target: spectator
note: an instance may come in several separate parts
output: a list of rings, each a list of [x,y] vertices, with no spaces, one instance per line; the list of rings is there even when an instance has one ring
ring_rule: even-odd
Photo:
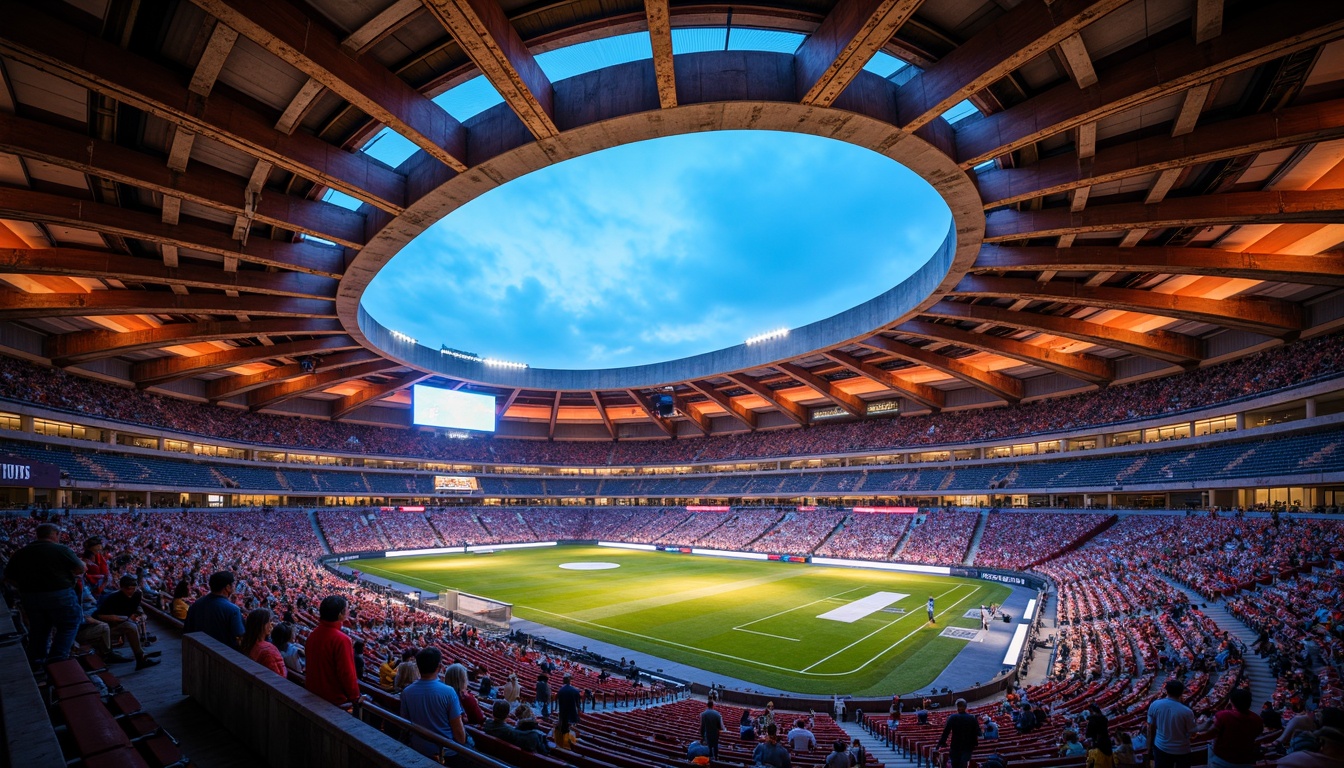
[[[1126,731],[1121,730],[1117,734],[1117,742],[1113,751],[1113,759],[1116,766],[1133,766],[1138,764],[1138,759],[1136,755],[1131,735]]]
[[[302,674],[304,670],[304,648],[293,641],[294,630],[292,624],[283,621],[272,630],[272,642],[284,660],[287,670]]]
[[[967,768],[973,751],[977,747],[980,730],[977,718],[967,712],[967,702],[960,698],[956,700],[957,712],[947,718],[938,743],[939,752],[947,745],[948,749],[952,768]]]
[[[806,728],[806,721],[799,719],[794,722],[794,727],[789,731],[786,737],[788,748],[793,752],[810,752],[816,748],[816,742],[814,734]]]
[[[539,728],[532,708],[526,704],[520,704],[515,713],[518,740],[517,745],[526,751],[545,755],[549,754],[549,748],[545,732]]]
[[[392,692],[394,689],[393,683],[396,676],[398,660],[396,655],[390,648],[378,670],[379,680],[379,687],[386,691]]]
[[[865,766],[867,754],[865,749],[858,738],[853,738],[851,744],[849,752],[851,759],[851,766]]]
[[[848,745],[845,740],[836,740],[833,745],[833,751],[827,755],[825,762],[825,768],[851,768],[851,757],[847,749]]]
[[[500,690],[500,694],[504,699],[510,703],[511,707],[517,707],[521,696],[521,686],[519,685],[516,673],[510,672],[505,683]]]
[[[340,596],[328,596],[321,601],[319,608],[319,625],[311,632],[305,649],[306,663],[306,685],[308,690],[333,704],[340,705],[358,700],[360,696],[359,681],[354,662],[354,648],[350,638],[342,631],[342,626],[348,615],[348,604],[345,598]]]
[[[442,654],[436,647],[429,647],[417,652],[415,659],[420,678],[401,692],[400,715],[415,724],[454,743],[464,745],[469,744],[462,719],[463,711],[455,689],[437,679],[442,660]],[[439,755],[441,747],[413,733],[411,737],[411,746],[419,752],[431,757]],[[457,754],[448,749],[443,749],[444,757],[452,757]]]
[[[221,571],[212,574],[208,581],[210,593],[192,604],[189,609],[183,627],[184,633],[201,632],[235,650],[239,649],[238,639],[245,631],[240,609],[231,600],[235,590],[235,578],[233,572]]]
[[[1340,768],[1344,763],[1344,732],[1337,728],[1327,727],[1315,731],[1318,749],[1298,751],[1278,759],[1277,763],[1280,768]]]
[[[1191,738],[1195,731],[1195,719],[1192,710],[1180,701],[1185,689],[1184,684],[1178,680],[1168,680],[1165,685],[1165,698],[1160,698],[1149,705],[1147,716],[1147,741],[1153,747],[1145,756],[1145,764],[1152,762],[1156,768],[1189,768],[1191,764]]]
[[[1259,713],[1263,724],[1266,730],[1277,730],[1283,727],[1283,721],[1279,712],[1273,707],[1272,702],[1267,700],[1264,703]]]
[[[724,726],[721,714],[715,708],[714,701],[711,697],[706,703],[706,707],[700,716],[700,740],[709,750],[709,756],[713,759],[717,759],[719,738]]]
[[[511,713],[508,702],[502,699],[496,699],[492,706],[492,718],[485,725],[483,729],[486,734],[512,745],[518,746],[519,737],[517,729],[506,721]]]
[[[739,740],[755,742],[757,738],[754,722],[749,709],[744,708],[739,719]]]
[[[552,735],[556,748],[560,749],[573,750],[577,742],[577,731],[571,726],[561,721],[557,720]]]
[[[1208,760],[1210,768],[1247,768],[1259,762],[1260,751],[1257,741],[1264,728],[1263,720],[1251,710],[1251,694],[1249,688],[1235,688],[1228,694],[1231,708],[1216,713],[1210,729],[1196,735],[1202,737],[1211,733],[1214,737]]]
[[[83,618],[78,594],[73,590],[86,568],[85,564],[72,550],[58,543],[60,530],[56,525],[45,523],[36,527],[36,540],[14,553],[5,569],[4,578],[18,589],[24,612],[29,626],[28,657],[31,663],[38,664],[68,659]]]
[[[191,604],[190,595],[191,595],[189,583],[185,580],[179,580],[175,586],[169,612],[176,619],[183,622],[186,618]]]
[[[562,676],[562,685],[557,694],[558,718],[571,727],[579,722],[581,718],[580,712],[582,700],[582,695],[578,688],[572,685],[572,675],[567,673]]]
[[[80,580],[82,614],[84,619],[75,638],[77,643],[92,646],[107,664],[130,662],[132,658],[118,653],[112,649],[111,631],[109,625],[97,619],[94,615],[98,604],[87,584]]]
[[[144,615],[141,608],[143,596],[140,591],[137,577],[131,574],[127,574],[120,577],[117,590],[106,592],[103,596],[94,612],[94,617],[109,626],[111,635],[115,638],[121,638],[132,651],[136,661],[136,671],[141,670],[160,664],[159,660],[147,656],[142,645],[138,620],[143,620]]]
[[[259,607],[249,614],[245,623],[245,630],[240,646],[240,651],[254,661],[270,669],[283,678],[287,677],[287,667],[283,656],[274,644],[267,640],[276,626],[271,611]]]
[[[354,666],[356,678],[358,680],[363,680],[365,673],[365,660],[364,656],[366,645],[366,640],[361,637],[356,637],[353,641],[351,650],[352,652],[352,662]]]
[[[420,678],[420,673],[417,659],[418,649],[412,647],[402,651],[401,660],[394,670],[391,690],[397,694]]]
[[[999,738],[999,732],[997,724],[991,716],[987,715],[984,718],[984,726],[982,732],[982,738],[987,741],[996,740]]]
[[[1116,762],[1111,741],[1108,733],[1102,733],[1092,740],[1091,747],[1087,752],[1087,768],[1115,768]]]
[[[543,671],[537,677],[534,688],[535,694],[535,707],[541,711],[543,719],[549,719],[551,708],[551,694],[549,684],[549,678],[547,673]]]
[[[699,740],[692,740],[687,747],[687,758],[692,764],[699,765],[709,765],[711,758],[711,752],[710,748]]]
[[[1109,743],[1109,721],[1097,703],[1090,703],[1087,708],[1088,713],[1086,727],[1083,736],[1090,743],[1096,743],[1104,739]]]
[[[757,745],[753,753],[753,763],[757,766],[770,766],[774,768],[791,768],[791,760],[788,749],[779,743],[776,725],[772,722],[765,726],[766,736],[765,740]]]
[[[96,597],[101,597],[102,593],[110,586],[111,580],[110,566],[104,552],[105,545],[102,538],[98,536],[92,536],[85,540],[81,557],[85,564],[85,580]]]
[[[1058,754],[1061,757],[1073,757],[1086,755],[1088,751],[1084,745],[1080,743],[1078,733],[1071,729],[1067,729],[1062,732],[1062,742],[1059,747]]]

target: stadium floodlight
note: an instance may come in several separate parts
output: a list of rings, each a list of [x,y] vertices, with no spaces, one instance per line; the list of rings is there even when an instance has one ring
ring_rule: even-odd
[[[525,369],[529,367],[527,363],[514,362],[491,358],[484,358],[483,363],[488,366],[513,369]]]
[[[443,355],[466,361],[479,363],[483,362],[483,358],[473,353],[465,352],[443,346],[441,346],[440,353]]]
[[[409,335],[393,329],[390,333],[394,339],[411,344],[416,344],[417,340]]]
[[[779,328],[774,330],[750,337],[745,340],[746,345],[753,345],[786,337],[790,331],[786,328]]]

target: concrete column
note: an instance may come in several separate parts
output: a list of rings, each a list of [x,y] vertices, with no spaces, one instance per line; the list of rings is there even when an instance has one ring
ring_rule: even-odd
[[[1106,493],[1106,503],[1108,510],[1114,507],[1114,493]]]
[[[1313,397],[1305,399],[1305,417],[1308,419],[1315,418],[1317,414],[1317,399]]]
[[[34,431],[34,416],[21,414],[20,417],[20,430],[24,432],[31,433]]]
[[[1245,412],[1238,412],[1235,416],[1235,427],[1237,431],[1243,431],[1245,428]]]
[[[157,449],[161,451],[166,450],[166,437],[160,436],[157,441]]]
[[[113,445],[116,443],[116,438],[117,434],[115,430],[104,430],[104,441],[106,444]]]

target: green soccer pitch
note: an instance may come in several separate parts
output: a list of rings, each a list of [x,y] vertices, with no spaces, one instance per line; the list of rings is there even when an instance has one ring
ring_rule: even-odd
[[[800,693],[886,696],[919,690],[933,681],[967,643],[937,636],[947,626],[978,628],[978,619],[961,619],[967,610],[992,602],[1001,604],[1011,591],[1007,586],[971,579],[573,545],[470,555],[435,555],[350,561],[342,564],[434,593],[450,588],[512,603],[515,616],[760,685],[764,688]],[[611,563],[620,567],[601,570],[567,570],[562,564]],[[929,596],[936,598],[937,627],[928,624],[924,603]],[[852,622],[818,618],[837,609]],[[869,612],[874,605],[903,596],[884,610]]]

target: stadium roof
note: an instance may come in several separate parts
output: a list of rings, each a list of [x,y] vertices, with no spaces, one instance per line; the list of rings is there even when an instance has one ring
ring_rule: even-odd
[[[452,0],[202,0],[147,5],[120,0],[33,3],[1,1],[0,18],[0,338],[6,351],[84,373],[229,406],[375,423],[405,423],[406,387],[422,380],[498,396],[504,434],[546,438],[662,437],[804,424],[817,420],[1013,402],[1179,370],[1335,327],[1344,311],[1344,72],[1344,12],[1334,3],[1195,0],[893,0],[718,3]],[[881,150],[926,177],[953,209],[954,232],[919,274],[870,303],[786,337],[641,369],[577,372],[493,368],[409,343],[360,313],[359,296],[380,267],[417,234],[471,197],[536,168],[639,138],[724,128],[794,129]],[[659,418],[650,399],[671,389],[679,413]]]

